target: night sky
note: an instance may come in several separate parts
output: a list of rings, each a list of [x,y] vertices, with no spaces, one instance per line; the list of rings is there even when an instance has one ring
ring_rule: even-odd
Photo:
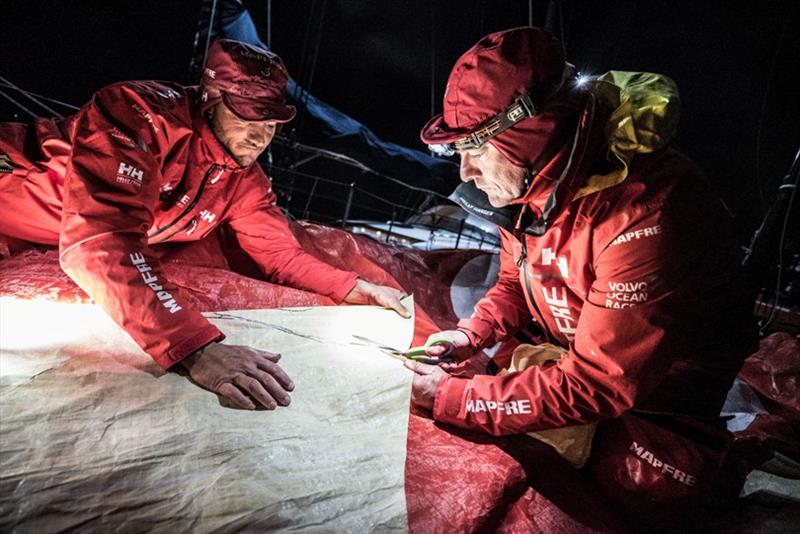
[[[800,78],[800,2],[791,0],[751,2],[625,1],[562,1],[563,30],[569,58],[582,72],[599,74],[609,70],[648,70],[671,75],[682,91],[683,111],[676,146],[700,162],[738,217],[742,233],[751,233],[769,204],[800,143],[800,97],[796,83]],[[496,0],[427,1],[309,0],[272,0],[272,48],[283,57],[291,74],[320,98],[361,121],[386,140],[423,150],[417,132],[430,116],[432,105],[438,113],[447,75],[455,59],[486,32],[528,24],[528,2]],[[108,83],[128,79],[167,79],[191,84],[188,69],[201,1],[17,1],[4,3],[0,17],[0,75],[29,90],[77,104],[85,102],[96,89]],[[267,1],[245,1],[266,41]],[[534,2],[533,24],[544,26],[547,2]],[[0,101],[0,120],[14,120],[15,107]]]

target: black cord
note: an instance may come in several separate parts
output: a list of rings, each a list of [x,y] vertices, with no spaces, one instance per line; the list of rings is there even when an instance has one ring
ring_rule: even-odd
[[[759,333],[762,337],[770,325],[773,321],[780,304],[781,289],[783,270],[783,256],[786,233],[789,220],[800,177],[800,147],[797,152],[789,173],[788,178],[778,191],[780,195],[780,189],[791,188],[791,192],[785,213],[778,248],[778,269],[775,289],[775,293],[770,312],[766,320],[759,325]]]

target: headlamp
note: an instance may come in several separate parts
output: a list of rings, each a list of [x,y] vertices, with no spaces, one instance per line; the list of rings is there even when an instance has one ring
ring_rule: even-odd
[[[450,157],[460,151],[480,148],[488,141],[522,120],[535,115],[537,111],[529,94],[524,94],[516,99],[505,111],[501,112],[485,121],[471,134],[447,144],[429,144],[428,149],[436,155]]]

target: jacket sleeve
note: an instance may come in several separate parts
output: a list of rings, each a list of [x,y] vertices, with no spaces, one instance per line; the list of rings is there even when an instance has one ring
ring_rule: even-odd
[[[434,407],[434,419],[466,428],[481,430],[497,435],[519,433],[586,423],[616,416],[628,410],[654,389],[665,374],[670,361],[670,351],[679,346],[681,336],[688,331],[692,309],[699,305],[684,295],[697,296],[699,271],[704,259],[685,230],[656,208],[637,214],[624,214],[625,225],[617,224],[613,234],[604,239],[605,246],[594,261],[595,280],[585,301],[578,321],[574,343],[558,362],[544,367],[533,367],[503,376],[477,376],[470,380],[446,377],[438,385]],[[615,236],[640,236],[626,241]]]
[[[278,206],[268,178],[261,172],[253,173],[241,182],[232,205],[234,209],[228,217],[227,222],[235,233],[240,245],[256,262],[268,278],[273,282],[328,296],[340,304],[356,284],[357,273],[337,269],[304,251],[290,230],[286,218]]]
[[[73,153],[66,171],[64,203],[59,248],[60,263],[64,271],[122,327],[162,368],[167,368],[209,343],[224,337],[220,331],[191,306],[180,290],[166,279],[148,245],[146,234],[153,221],[153,210],[158,200],[162,155],[168,148],[168,125],[152,108],[150,103],[129,87],[119,84],[100,90],[90,103],[79,111],[72,133]]]
[[[497,282],[476,305],[474,313],[470,318],[462,319],[458,324],[458,329],[466,333],[473,348],[477,350],[493,345],[497,341],[504,340],[518,332],[530,322],[531,318],[519,279],[519,268],[516,264],[513,251],[514,238],[501,228],[500,268]]]

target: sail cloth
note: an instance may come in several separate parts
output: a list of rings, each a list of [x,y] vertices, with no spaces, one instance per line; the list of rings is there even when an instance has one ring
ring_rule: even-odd
[[[228,335],[226,342],[282,352],[281,364],[296,383],[291,406],[271,412],[234,410],[221,406],[216,396],[191,384],[185,377],[162,371],[97,305],[24,299],[0,297],[0,391],[2,438],[0,449],[0,531],[56,532],[76,528],[93,531],[125,529],[167,532],[260,531],[310,529],[324,525],[326,531],[363,532],[381,526],[393,531],[407,530],[404,475],[411,375],[400,362],[371,347],[353,345],[353,333],[393,347],[409,347],[414,321],[372,306],[318,307],[212,312],[206,315]]]

